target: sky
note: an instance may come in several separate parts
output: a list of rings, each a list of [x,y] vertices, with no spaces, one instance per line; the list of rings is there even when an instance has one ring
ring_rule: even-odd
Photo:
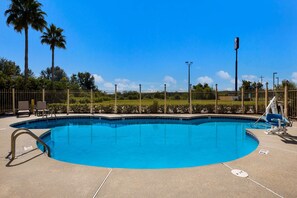
[[[217,83],[219,90],[234,90],[235,76],[235,61],[234,38],[240,37],[240,47],[238,51],[238,77],[239,85],[242,80],[261,81],[261,75],[264,83],[268,82],[271,88],[274,71],[280,82],[285,79],[297,83],[297,0],[224,0],[189,0],[183,1],[161,0],[110,0],[106,1],[90,0],[39,0],[43,5],[42,9],[47,13],[46,19],[48,24],[52,23],[63,29],[67,43],[66,50],[56,48],[55,57],[55,65],[62,67],[66,72],[68,76],[78,72],[90,72],[95,78],[96,84],[100,90],[114,90],[114,84],[118,85],[118,90],[137,90],[141,83],[143,91],[149,91],[162,90],[165,82],[169,91],[180,91],[187,90],[188,76],[188,67],[184,61],[192,61],[191,70],[191,84],[207,83],[213,88]],[[4,13],[10,4],[10,0],[0,0],[0,57],[15,61],[23,71],[24,63],[24,34],[16,33],[12,26],[7,26]],[[41,71],[51,66],[51,53],[49,46],[40,44],[40,32],[29,29],[29,68],[34,72],[35,76],[39,76]]]

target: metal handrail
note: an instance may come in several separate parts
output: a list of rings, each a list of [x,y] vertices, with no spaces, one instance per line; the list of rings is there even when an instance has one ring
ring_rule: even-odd
[[[15,158],[15,151],[16,141],[17,137],[23,134],[27,134],[34,138],[37,141],[42,144],[44,148],[43,151],[44,153],[46,149],[48,157],[51,157],[50,151],[50,147],[36,135],[31,131],[29,129],[23,128],[18,128],[20,129],[16,129],[11,135],[11,151],[7,157],[5,158],[9,158],[10,154],[12,156],[10,161],[13,161]],[[19,132],[21,133],[18,133]]]

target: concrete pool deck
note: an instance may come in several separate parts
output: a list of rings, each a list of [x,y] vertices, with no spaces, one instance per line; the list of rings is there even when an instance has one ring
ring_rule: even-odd
[[[297,124],[295,121],[292,127],[287,128],[289,136],[265,135],[263,130],[256,129],[250,130],[258,139],[260,143],[257,149],[252,153],[242,158],[229,162],[191,168],[150,170],[118,169],[113,169],[78,165],[57,161],[48,157],[36,148],[36,143],[32,137],[24,135],[19,137],[17,141],[17,158],[7,167],[9,160],[5,158],[8,154],[10,150],[10,135],[16,129],[8,126],[13,123],[38,118],[34,116],[17,118],[15,117],[0,117],[0,197],[122,197],[297,197]],[[246,178],[236,177],[231,173],[231,169],[240,169],[245,171],[250,175]],[[117,117],[126,116],[140,116],[138,115],[104,115],[100,114],[95,116]],[[40,135],[46,131],[45,129],[32,130],[35,134]],[[259,154],[260,149],[270,150],[267,155]],[[165,115],[169,116],[188,117],[200,115]],[[24,147],[31,147],[32,145],[33,150],[24,151]],[[163,115],[151,115],[154,116],[165,116]],[[146,114],[144,116],[150,116]]]

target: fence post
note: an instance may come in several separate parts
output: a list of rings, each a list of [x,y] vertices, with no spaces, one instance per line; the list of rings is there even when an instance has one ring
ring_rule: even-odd
[[[217,115],[218,111],[218,86],[216,83],[215,88],[215,112]]]
[[[164,84],[164,114],[168,113],[167,112],[167,101],[165,100],[167,100],[166,96],[167,98],[166,93],[166,84]]]
[[[288,117],[288,81],[286,81],[284,89],[284,116],[287,117]]]
[[[141,102],[141,84],[139,84],[139,113],[141,114],[142,113]]]
[[[93,89],[91,89],[91,94],[90,92],[91,96],[91,99],[90,104],[91,102],[90,107],[90,113],[93,114]]]
[[[192,90],[192,84],[190,84],[189,95],[189,113],[192,114],[192,93],[191,88]]]
[[[266,82],[265,96],[265,110],[268,105],[268,82]]]
[[[70,96],[69,93],[69,88],[67,88],[67,116],[69,113],[69,108],[70,110],[69,105]]]
[[[16,114],[15,105],[15,89],[13,86],[12,91],[12,102],[13,114],[15,115]]]
[[[241,100],[242,114],[246,113],[245,112],[244,101],[244,87],[242,87],[241,92]]]
[[[258,111],[258,86],[256,86],[255,100],[255,112],[257,115]]]
[[[115,115],[117,112],[117,84],[115,84],[115,98],[114,111]]]
[[[45,89],[43,85],[42,90],[42,100],[44,103],[45,99]]]

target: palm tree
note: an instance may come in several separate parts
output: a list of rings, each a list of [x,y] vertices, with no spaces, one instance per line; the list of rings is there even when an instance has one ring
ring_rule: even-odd
[[[28,31],[30,26],[35,30],[42,32],[43,28],[46,27],[47,23],[43,17],[47,14],[41,10],[42,4],[40,3],[36,0],[11,0],[11,3],[8,10],[5,11],[5,16],[7,16],[7,25],[13,25],[15,31],[22,33],[23,29],[25,32],[25,64],[24,68],[25,78],[25,82],[27,82],[29,69],[28,66]]]
[[[41,43],[50,45],[50,48],[52,52],[52,68],[51,66],[52,73],[52,81],[54,81],[54,55],[55,47],[59,48],[66,49],[66,43],[65,36],[63,36],[63,29],[59,28],[58,28],[53,24],[51,24],[50,27],[46,27],[46,32],[43,32],[43,34],[41,37]]]

